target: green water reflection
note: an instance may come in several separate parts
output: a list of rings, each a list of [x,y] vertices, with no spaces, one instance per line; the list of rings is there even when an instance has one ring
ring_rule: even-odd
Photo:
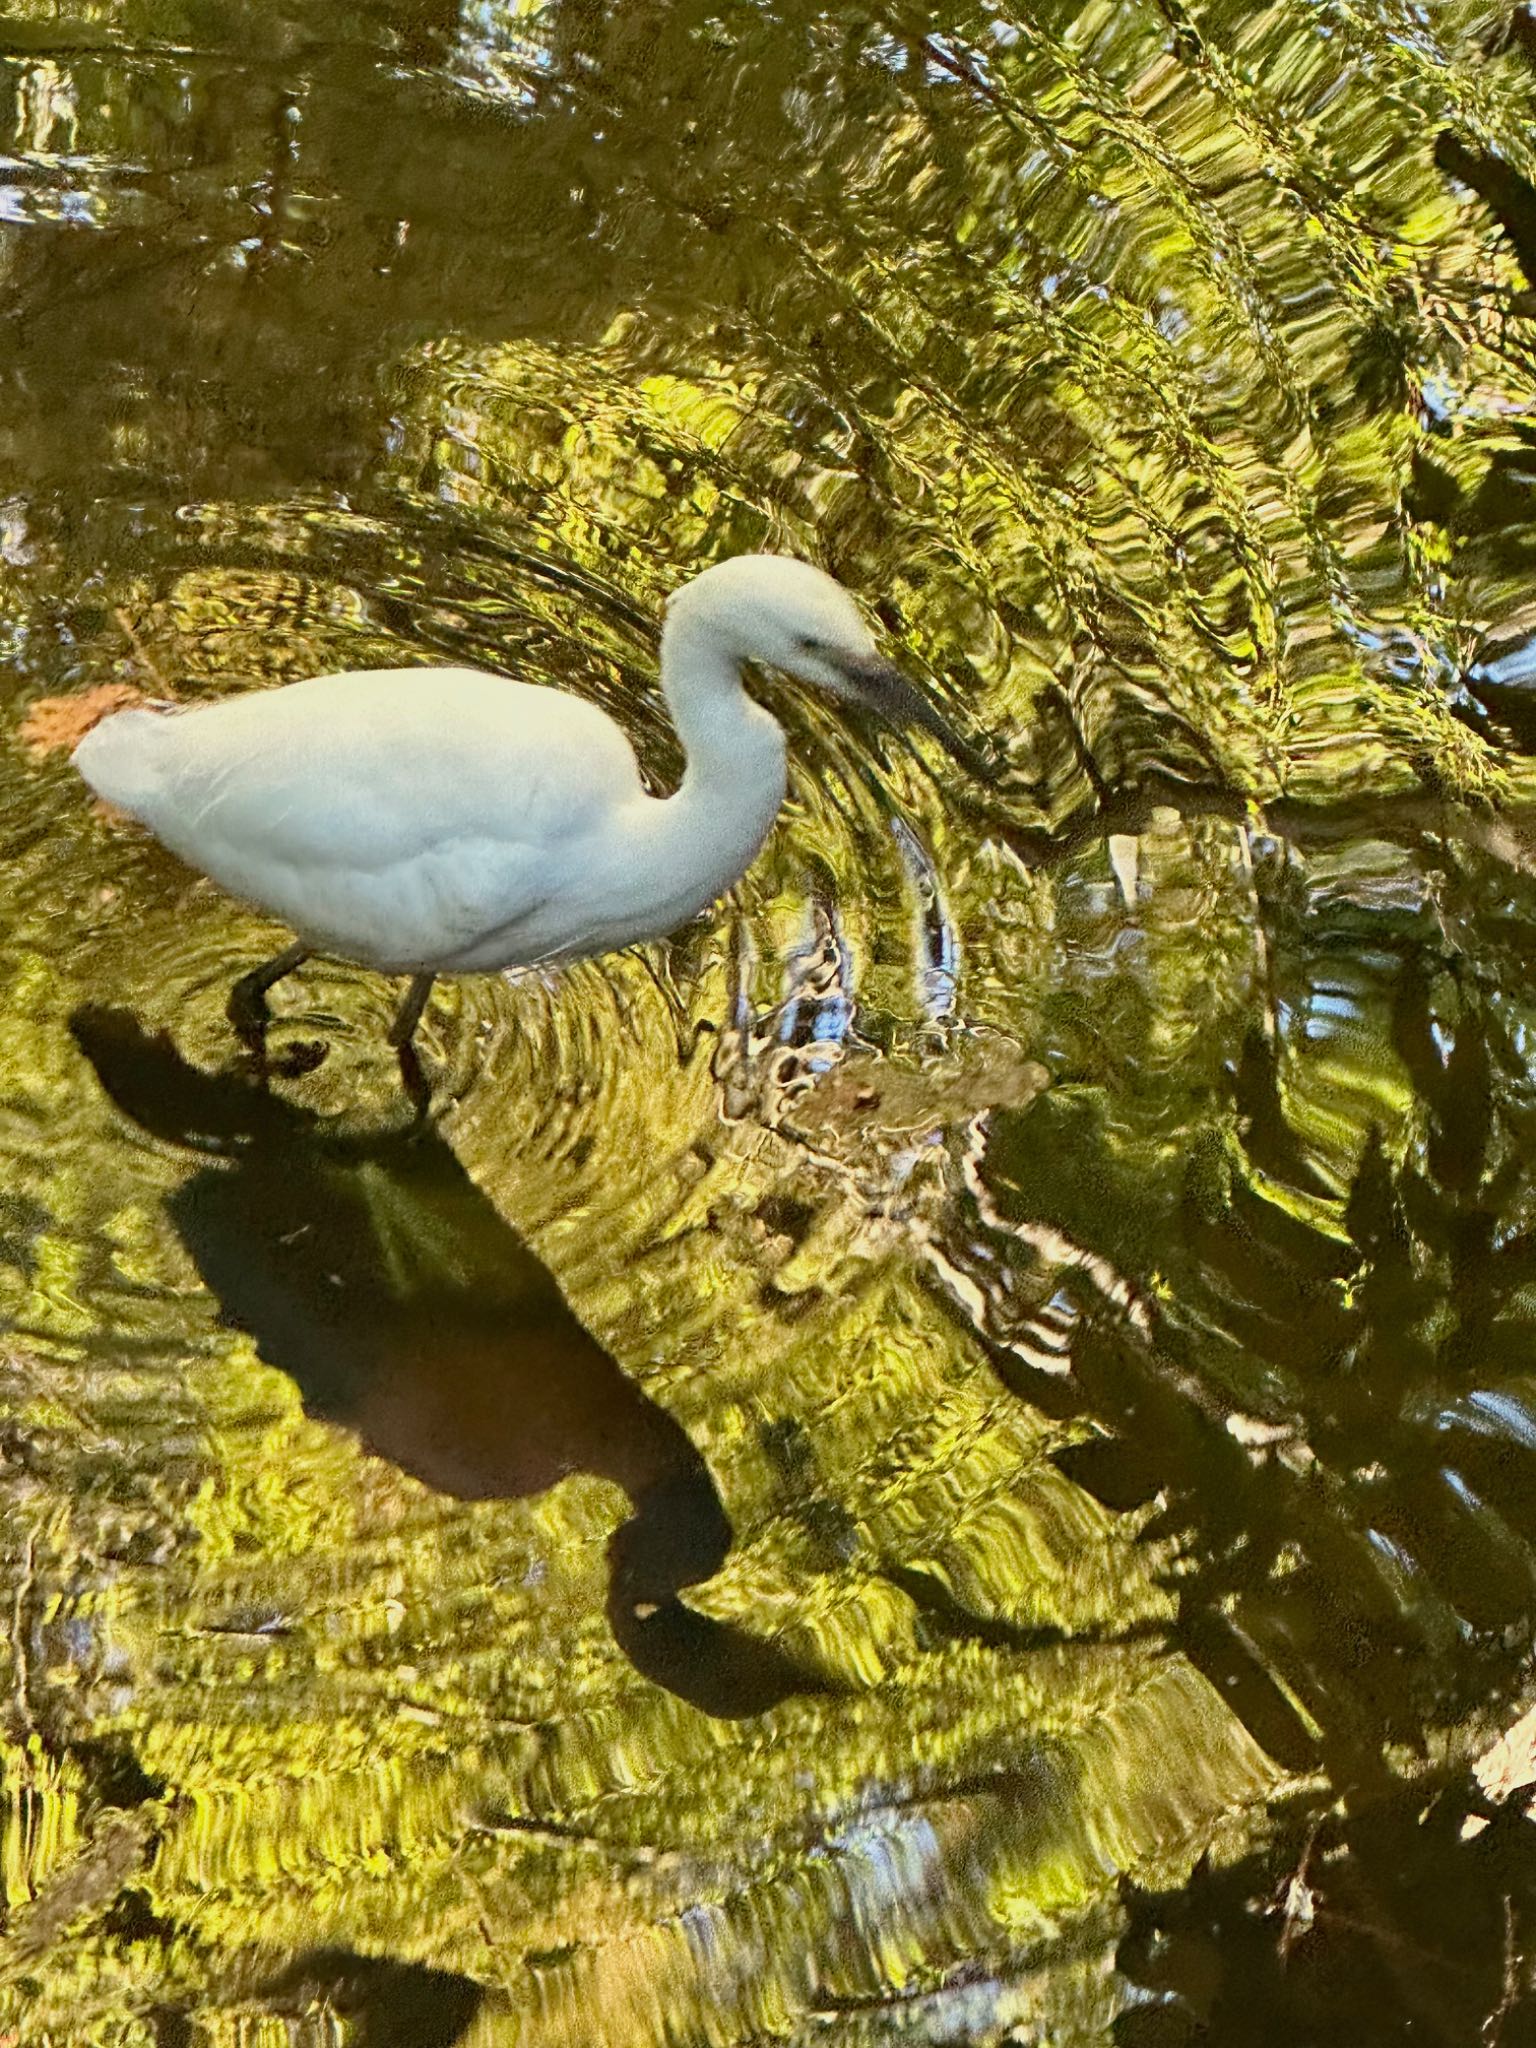
[[[820,9],[785,3],[18,4],[0,29],[0,630],[7,666],[0,969],[0,2039],[35,2044],[677,2044],[1519,2042],[1535,2027],[1536,1859],[1519,1766],[1471,1768],[1536,1693],[1536,1210],[1533,350],[1536,36],[1527,10],[1461,0]],[[330,962],[285,990],[281,1043],[328,1050],[264,1101],[235,1070],[222,996],[273,934],[88,805],[48,734],[102,685],[194,699],[330,668],[451,658],[503,666],[602,701],[663,784],[678,764],[652,681],[659,602],[697,564],[755,546],[804,552],[864,596],[909,668],[1006,762],[998,790],[969,797],[930,755],[776,694],[795,741],[791,803],[765,855],[718,913],[641,956],[445,992],[424,1031],[441,1115],[412,1137],[381,1037],[393,990]]]

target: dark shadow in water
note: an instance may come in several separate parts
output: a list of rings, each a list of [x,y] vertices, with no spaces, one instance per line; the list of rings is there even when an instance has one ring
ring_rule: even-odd
[[[1523,1964],[1536,1911],[1536,1832],[1517,1801],[1489,1810],[1470,1774],[1448,1763],[1362,1811],[1336,1806],[1320,1819],[1301,1800],[1277,1808],[1279,1827],[1264,1848],[1220,1867],[1204,1859],[1181,1890],[1159,1893],[1122,1881],[1126,1921],[1116,1959],[1119,1970],[1141,1995],[1119,2016],[1112,2033],[1118,2048],[1391,2048],[1408,2041],[1455,2048],[1481,2043],[1527,2048],[1532,2039]]]
[[[309,1415],[352,1429],[367,1448],[438,1491],[462,1499],[531,1498],[578,1471],[622,1486],[634,1511],[611,1540],[608,1614],[617,1642],[641,1673],[712,1715],[750,1716],[826,1681],[765,1642],[685,1608],[677,1595],[720,1570],[733,1534],[706,1464],[672,1415],[645,1396],[573,1315],[548,1271],[508,1226],[441,1139],[427,1129],[359,1138],[331,1133],[315,1116],[244,1079],[191,1067],[164,1034],[149,1036],[126,1011],[86,1006],[71,1017],[71,1030],[115,1105],[150,1134],[212,1157],[167,1200],[171,1218],[228,1323],[252,1334],[261,1357],[294,1379]]]
[[[323,1997],[333,2012],[351,2022],[346,2038],[361,2048],[450,2048],[464,2037],[484,2002],[484,1989],[470,1978],[417,1964],[336,1949],[318,1949],[301,1956],[277,1979],[263,1988],[279,2013],[290,2004],[294,2012],[312,2018],[315,1998]]]

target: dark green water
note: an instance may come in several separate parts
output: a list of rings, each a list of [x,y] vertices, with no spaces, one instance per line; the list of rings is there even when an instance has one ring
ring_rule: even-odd
[[[1536,2039],[1536,1744],[1473,1769],[1536,1696],[1536,782],[1535,31],[1527,11],[1447,0],[819,10],[792,5],[22,5],[0,27],[0,852],[0,2041],[28,2048],[1009,2044],[1518,2043]],[[623,721],[661,786],[678,766],[652,678],[660,601],[697,566],[761,546],[820,560],[866,600],[907,669],[1007,763],[999,791],[968,794],[938,760],[776,689],[796,756],[790,807],[730,902],[644,955],[442,991],[423,1031],[437,1115],[412,1136],[382,1032],[396,988],[320,962],[285,989],[276,1040],[295,1070],[264,1096],[240,1069],[222,1014],[227,984],[280,936],[92,808],[52,738],[106,685],[191,701],[339,667],[472,660],[584,693]]]

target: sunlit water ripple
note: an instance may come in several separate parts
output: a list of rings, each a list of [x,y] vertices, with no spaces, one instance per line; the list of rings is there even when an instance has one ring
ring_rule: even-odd
[[[0,797],[6,912],[0,946],[0,1636],[0,2029],[29,2044],[388,2041],[653,2044],[1513,2040],[1528,2019],[1534,1860],[1515,1766],[1468,1765],[1528,1702],[1533,1589],[1531,830],[1531,33],[1523,9],[1092,6],[846,20],[819,10],[362,5],[327,18],[86,0],[69,19],[22,6],[3,46],[0,636],[11,676]],[[222,1013],[229,983],[281,937],[87,801],[59,742],[95,691],[197,702],[334,668],[466,661],[578,692],[620,719],[658,790],[680,766],[654,680],[660,603],[701,562],[765,546],[819,559],[867,601],[893,654],[998,760],[997,788],[972,790],[922,742],[857,728],[767,679],[792,740],[791,798],[766,852],[726,902],[669,941],[611,960],[440,987],[421,1032],[435,1118],[416,1132],[383,1036],[398,988],[340,962],[311,962],[278,992],[271,1092],[242,1067]]]

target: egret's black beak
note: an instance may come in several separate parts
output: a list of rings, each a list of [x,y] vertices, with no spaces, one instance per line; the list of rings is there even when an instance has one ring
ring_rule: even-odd
[[[849,697],[895,727],[916,727],[932,735],[972,777],[990,787],[997,782],[997,768],[980,750],[958,732],[900,670],[877,656],[860,657],[838,654],[834,662],[847,683]]]

